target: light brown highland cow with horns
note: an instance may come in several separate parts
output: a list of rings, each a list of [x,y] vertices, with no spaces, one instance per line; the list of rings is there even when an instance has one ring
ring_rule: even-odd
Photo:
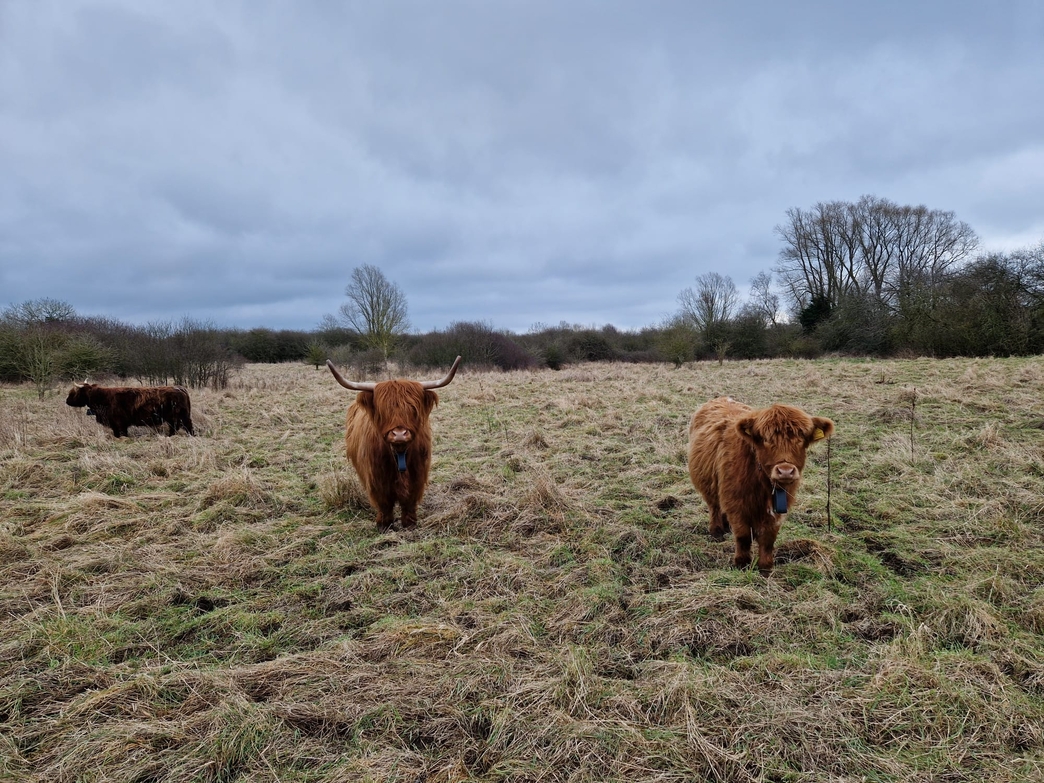
[[[431,461],[432,438],[429,415],[438,402],[438,396],[433,390],[448,385],[452,380],[462,359],[458,355],[447,375],[439,381],[420,382],[402,379],[379,382],[357,382],[345,380],[329,359],[327,365],[339,384],[359,393],[347,412],[345,441],[347,454],[377,514],[376,525],[379,532],[387,531],[393,525],[396,503],[401,507],[401,526],[406,529],[416,526],[416,511],[427,484]]]

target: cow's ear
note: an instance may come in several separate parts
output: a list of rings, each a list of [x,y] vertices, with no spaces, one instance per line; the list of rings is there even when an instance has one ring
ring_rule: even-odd
[[[835,426],[831,419],[820,417],[813,417],[813,432],[809,442],[812,443],[832,436]]]
[[[437,405],[439,400],[438,395],[436,392],[429,390],[425,390],[424,397],[424,405],[426,413],[429,413]]]
[[[372,391],[360,391],[357,396],[356,401],[368,414],[372,418],[375,414],[374,395]]]
[[[761,438],[756,427],[756,419],[752,416],[746,416],[736,421],[735,427],[741,436],[756,444],[761,443]]]

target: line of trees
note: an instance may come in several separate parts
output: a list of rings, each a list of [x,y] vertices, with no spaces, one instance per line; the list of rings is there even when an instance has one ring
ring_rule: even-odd
[[[142,327],[130,326],[111,319],[80,317],[69,303],[44,298],[10,306],[0,314],[0,382],[32,382],[41,397],[59,381],[97,379],[101,377],[132,378],[144,384],[223,388],[244,360],[229,344],[228,333],[207,323],[186,319],[179,323],[152,323]]]
[[[732,278],[715,271],[704,273],[678,295],[678,310],[658,325],[635,331],[572,324],[536,325],[523,335],[495,329],[489,322],[458,322],[424,335],[410,334],[407,301],[401,289],[370,264],[353,270],[339,313],[325,316],[314,331],[222,329],[193,319],[131,326],[110,319],[80,317],[69,303],[44,298],[12,305],[0,313],[0,381],[33,382],[41,396],[58,381],[111,377],[153,384],[224,387],[242,363],[301,361],[321,367],[328,356],[363,377],[381,372],[389,360],[420,368],[448,366],[459,353],[472,366],[520,369],[543,366],[555,368],[582,361],[670,362],[734,358],[813,357],[828,351],[856,355],[1023,355],[1044,353],[1044,245],[1009,252],[981,254],[977,235],[952,213],[902,205],[866,195],[854,203],[835,201],[786,211],[786,220],[775,228],[782,243],[775,269],[755,276],[744,299]]]

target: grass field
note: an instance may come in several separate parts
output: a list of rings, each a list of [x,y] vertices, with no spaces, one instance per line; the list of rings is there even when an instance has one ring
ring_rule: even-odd
[[[434,411],[435,459],[417,530],[380,535],[343,454],[343,421],[351,395],[312,366],[247,366],[227,390],[193,392],[194,439],[136,429],[119,441],[55,392],[41,402],[29,386],[0,388],[0,779],[16,781],[274,781],[980,781],[1044,780],[1044,359],[1007,360],[768,361],[683,366],[582,365],[557,372],[480,373],[463,368]],[[686,425],[699,403],[724,393],[756,406],[782,400],[835,420],[828,519],[827,448],[811,449],[800,504],[784,522],[771,578],[730,568],[733,544],[708,538],[706,509],[685,473]]]

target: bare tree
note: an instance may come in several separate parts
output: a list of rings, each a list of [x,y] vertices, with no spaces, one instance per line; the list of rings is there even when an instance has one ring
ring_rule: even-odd
[[[32,299],[16,305],[12,305],[5,309],[0,317],[5,321],[22,326],[28,326],[45,323],[56,323],[71,320],[77,315],[73,306],[63,301],[47,298]]]
[[[410,327],[405,296],[400,287],[389,281],[377,267],[367,264],[353,270],[351,282],[346,288],[345,293],[348,299],[339,309],[340,322],[357,332],[367,346],[380,351],[386,362],[395,343]]]
[[[762,271],[751,280],[751,286],[748,301],[744,309],[749,313],[757,317],[764,327],[775,326],[779,323],[780,306],[779,296],[772,291],[772,277],[770,273]]]
[[[854,204],[842,202],[819,203],[809,210],[788,209],[786,222],[775,228],[783,243],[776,269],[785,290],[798,310],[803,310],[816,301],[829,310],[845,299],[871,297],[877,307],[906,319],[920,319],[934,309],[938,292],[948,274],[970,260],[979,240],[967,224],[956,220],[953,213],[917,206],[902,206],[867,194]]]
[[[737,290],[731,278],[715,272],[710,272],[696,277],[697,285],[695,289],[691,287],[684,289],[678,296],[682,315],[687,318],[699,329],[704,332],[718,325],[726,323],[732,316],[737,303]]]
[[[833,230],[836,226],[836,221],[831,219],[836,212],[836,203],[826,204],[820,203],[810,210],[791,208],[786,211],[788,222],[776,226],[775,230],[783,242],[776,271],[778,272],[793,302],[798,309],[808,306],[812,300],[823,300],[833,303],[839,297],[838,285],[840,264],[836,252],[837,240]]]

